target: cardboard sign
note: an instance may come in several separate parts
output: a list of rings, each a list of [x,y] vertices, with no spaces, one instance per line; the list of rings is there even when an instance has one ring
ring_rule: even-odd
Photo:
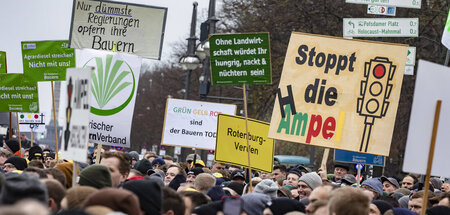
[[[270,45],[269,33],[253,33],[251,34],[223,34],[213,35],[209,38],[210,44],[211,69],[212,79],[212,85],[218,85],[267,84],[271,83]]]
[[[259,121],[252,119],[248,119],[248,134],[246,131],[245,118],[237,116],[233,116],[224,114],[219,114],[218,118],[216,147],[214,160],[218,162],[241,166],[248,168],[248,151],[250,151],[251,168],[268,173],[272,173],[274,150],[274,140],[267,137],[269,127],[268,123]],[[249,140],[249,147],[247,150],[247,135]]]
[[[392,137],[403,77],[408,46],[398,44],[378,43],[299,33],[293,33],[289,43],[270,125],[269,137],[293,142],[379,155],[388,156]]]
[[[37,83],[35,82],[30,82],[26,81],[23,74],[0,74],[0,112],[39,112],[39,105]]]
[[[216,141],[217,117],[219,113],[234,114],[236,113],[236,105],[215,103],[195,101],[176,99],[167,99],[163,131],[161,142],[162,145],[168,145],[202,149],[214,150]]]
[[[6,52],[0,51],[0,74],[5,74],[7,73],[6,68]]]
[[[437,100],[442,100],[442,104],[441,108],[432,168],[431,175],[438,176],[450,177],[450,172],[447,165],[450,164],[450,156],[447,155],[450,150],[448,142],[450,135],[447,128],[450,128],[450,96],[448,93],[450,89],[448,82],[450,78],[450,68],[422,60],[419,60],[417,74],[416,84],[414,94],[408,134],[403,166],[403,171],[420,174],[425,174],[427,169],[428,155],[431,141],[436,104]]]
[[[61,157],[63,158],[80,162],[86,162],[86,156],[89,140],[89,119],[90,111],[89,107],[90,99],[90,93],[91,73],[94,68],[86,68],[68,69],[65,85],[61,88],[63,93],[67,94],[66,108],[64,109],[66,117],[66,122],[63,127],[63,138],[61,146]]]
[[[130,135],[133,116],[142,58],[124,53],[116,53],[94,50],[84,49],[76,51],[77,59],[77,67],[94,67],[96,68],[92,75],[90,106],[91,115],[89,117],[89,138],[91,142],[99,144],[110,145],[125,147],[130,147]]]
[[[19,127],[21,132],[45,132],[45,114],[43,113],[20,113],[18,114],[19,118]]]
[[[167,13],[167,8],[142,5],[127,3],[106,1],[74,0],[70,38],[70,47],[79,49],[85,48],[108,51],[114,51],[137,55],[145,58],[160,59]]]
[[[66,69],[75,67],[75,56],[74,49],[68,47],[68,41],[44,41],[26,42],[22,42],[22,54],[24,75],[27,80],[40,81],[64,81],[66,78]]]
[[[385,156],[366,154],[367,153],[352,152],[343,150],[335,149],[334,152],[334,160],[339,162],[350,163],[354,163],[368,165],[381,166],[385,166]]]

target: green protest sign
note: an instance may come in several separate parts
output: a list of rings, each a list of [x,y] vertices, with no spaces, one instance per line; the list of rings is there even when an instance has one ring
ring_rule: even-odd
[[[269,37],[269,33],[252,33],[250,34],[223,34],[213,35],[209,37],[210,48],[211,70],[212,84],[217,85],[267,84],[271,84],[270,46]]]
[[[0,74],[5,74],[6,72],[6,52],[0,51]]]
[[[0,74],[0,112],[39,112],[38,97],[38,91],[36,82],[26,82],[23,74]]]
[[[68,47],[68,41],[44,41],[22,42],[22,48],[23,66],[24,74],[27,80],[40,81],[64,81],[66,77],[66,69],[69,68],[75,67],[75,58],[74,49]]]

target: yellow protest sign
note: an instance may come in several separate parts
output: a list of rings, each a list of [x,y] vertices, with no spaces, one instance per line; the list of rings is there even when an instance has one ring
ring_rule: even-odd
[[[288,47],[273,112],[268,136],[272,138],[330,148],[388,156],[394,127],[408,48],[406,45],[364,41],[300,33],[292,33]]]
[[[249,150],[247,147],[247,138],[245,122],[245,118],[237,116],[223,114],[219,114],[218,118],[215,155],[215,162],[225,163],[235,165],[246,167],[248,168],[248,151],[250,151],[251,168],[260,171],[271,173],[273,166],[273,162],[274,140],[267,137],[269,127],[268,123],[250,119],[248,119],[248,128]]]

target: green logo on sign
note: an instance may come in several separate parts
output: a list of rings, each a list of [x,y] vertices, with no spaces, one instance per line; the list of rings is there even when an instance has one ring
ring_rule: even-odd
[[[121,60],[116,60],[113,64],[112,60],[114,55],[107,55],[105,65],[103,65],[103,59],[99,57],[91,58],[83,67],[89,66],[89,64],[94,64],[97,69],[92,71],[91,74],[92,79],[91,90],[93,96],[97,103],[98,107],[90,106],[91,113],[102,116],[112,115],[118,113],[126,107],[132,99],[135,91],[135,78],[132,70],[129,64]],[[121,97],[126,99],[127,89],[131,92],[125,101],[121,102]],[[132,83],[132,87],[130,90],[129,87]],[[117,102],[119,105],[114,107]],[[114,100],[116,102],[110,102]],[[128,75],[131,74],[131,77]]]

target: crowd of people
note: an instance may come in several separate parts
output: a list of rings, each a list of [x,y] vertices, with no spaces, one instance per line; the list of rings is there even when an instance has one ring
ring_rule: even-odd
[[[425,187],[418,179],[416,175],[409,174],[401,179],[387,176],[365,179],[358,187],[357,180],[347,164],[335,163],[332,174],[327,174],[325,169],[313,170],[302,165],[289,168],[283,165],[275,165],[272,173],[249,172],[240,167],[214,162],[209,168],[198,154],[189,154],[185,161],[174,162],[171,156],[159,156],[149,151],[142,157],[136,152],[115,152],[103,151],[99,159],[94,152],[87,156],[87,162],[75,162],[61,158],[49,149],[33,146],[28,149],[21,149],[16,139],[11,139],[5,142],[0,152],[1,173],[0,178],[0,215],[35,215],[64,214],[117,215],[121,214],[138,215],[151,215],[155,214],[180,215],[242,214],[255,215],[302,214],[317,215],[396,215],[419,214],[422,208]],[[427,215],[443,215],[450,214],[450,182],[434,176],[430,181],[428,196],[425,200]]]

